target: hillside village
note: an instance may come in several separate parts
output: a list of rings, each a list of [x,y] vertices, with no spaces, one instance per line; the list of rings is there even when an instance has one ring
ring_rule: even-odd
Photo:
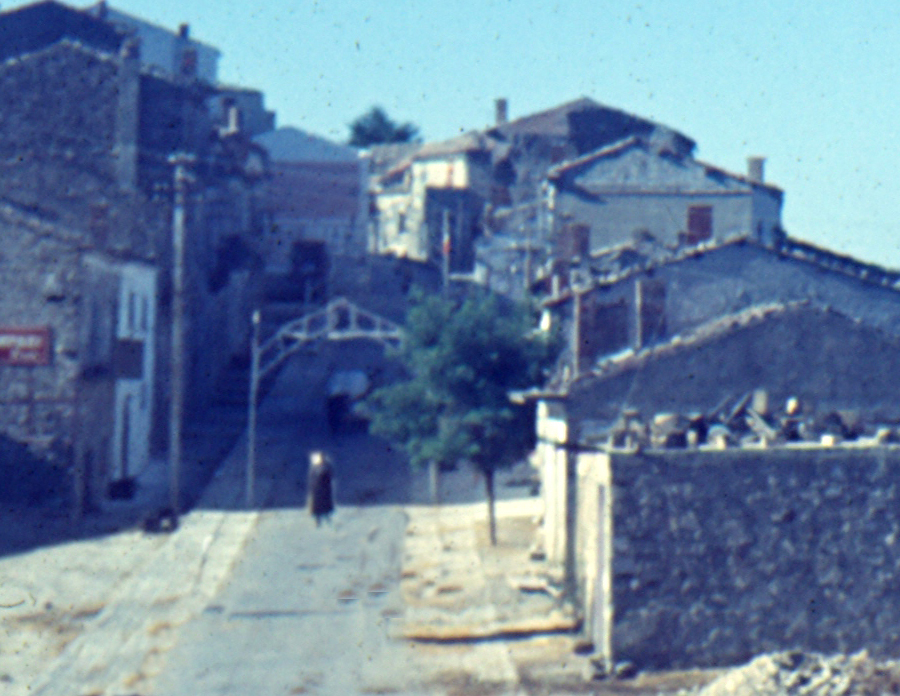
[[[524,116],[511,118],[508,100],[496,98],[494,124],[445,141],[348,147],[276,122],[260,90],[218,81],[219,50],[194,38],[186,24],[171,32],[119,11],[104,1],[83,9],[48,0],[0,12],[0,374],[0,441],[4,470],[35,461],[59,474],[58,499],[74,520],[101,514],[113,502],[134,497],[136,482],[150,468],[163,470],[180,438],[199,440],[225,412],[238,414],[232,439],[210,438],[205,461],[184,459],[174,507],[185,509],[243,430],[251,367],[252,313],[262,309],[266,333],[341,296],[373,314],[401,323],[412,287],[482,286],[511,298],[537,301],[544,329],[559,329],[566,345],[548,382],[513,398],[535,405],[538,444],[530,468],[539,485],[542,523],[533,545],[570,601],[599,673],[625,662],[653,668],[712,667],[743,662],[760,653],[792,648],[895,656],[900,642],[900,517],[896,516],[900,400],[891,376],[900,370],[900,274],[793,238],[780,221],[785,192],[765,179],[765,158],[750,155],[745,173],[730,172],[694,157],[698,143],[676,129],[583,97]]]

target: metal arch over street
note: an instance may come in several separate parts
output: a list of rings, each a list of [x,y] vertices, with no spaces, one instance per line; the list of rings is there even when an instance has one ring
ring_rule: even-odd
[[[331,299],[324,307],[282,325],[264,344],[260,345],[260,333],[261,315],[259,310],[253,311],[252,319],[251,372],[250,379],[248,425],[248,452],[246,478],[246,503],[248,508],[252,508],[254,503],[256,444],[256,431],[259,384],[290,356],[309,344],[323,340],[332,341],[366,339],[378,341],[386,344],[401,342],[404,332],[399,325],[361,308],[342,297]]]

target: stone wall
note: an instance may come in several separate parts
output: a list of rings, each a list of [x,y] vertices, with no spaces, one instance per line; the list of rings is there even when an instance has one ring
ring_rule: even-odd
[[[826,652],[868,650],[877,655],[897,655],[900,642],[900,447],[791,448],[764,450],[651,452],[642,454],[611,454],[607,460],[612,484],[612,555],[610,584],[613,616],[611,643],[616,659],[628,659],[642,666],[680,667],[734,664],[762,652],[793,648]]]
[[[4,241],[0,256],[0,316],[4,327],[46,327],[50,330],[51,348],[49,364],[32,366],[12,365],[0,367],[0,435],[28,446],[34,455],[68,472],[81,452],[91,452],[92,462],[87,494],[101,490],[104,481],[112,416],[109,360],[104,361],[102,369],[96,369],[90,357],[93,329],[106,329],[105,342],[110,345],[114,326],[111,303],[100,298],[108,288],[91,284],[83,262],[83,237],[4,206],[0,210],[0,235]],[[86,314],[92,306],[106,312],[106,321],[97,313]],[[1,462],[5,466],[16,466],[17,462]]]

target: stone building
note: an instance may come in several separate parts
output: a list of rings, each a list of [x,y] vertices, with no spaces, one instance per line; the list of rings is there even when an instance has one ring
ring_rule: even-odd
[[[366,164],[355,148],[337,144],[291,127],[283,127],[255,135],[254,143],[264,148],[269,156],[269,175],[264,187],[264,197],[268,226],[263,241],[268,293],[273,299],[322,300],[326,291],[329,269],[334,265],[356,266],[367,251],[368,198]]]
[[[636,237],[647,237],[669,247],[686,246],[753,234],[760,240],[771,240],[780,235],[782,191],[762,182],[762,158],[750,158],[748,176],[732,174],[697,160],[668,135],[653,134],[649,137],[633,136],[552,168],[547,175],[551,234],[555,245],[554,258],[566,260],[582,257],[630,242]]]
[[[264,152],[241,133],[216,128],[207,106],[216,89],[193,74],[170,76],[142,66],[137,37],[104,20],[54,2],[44,2],[0,14],[0,50],[0,189],[9,205],[86,237],[85,248],[97,251],[102,261],[91,268],[135,268],[156,269],[141,276],[147,297],[155,323],[147,342],[153,344],[150,443],[155,452],[163,452],[167,441],[167,409],[171,352],[173,176],[171,154],[184,151],[196,157],[188,200],[185,257],[187,418],[200,417],[229,365],[245,356],[249,343],[249,315],[257,293],[254,247],[264,216],[253,187],[265,168]],[[100,272],[79,276],[103,282]],[[101,321],[98,315],[82,314],[80,320]],[[110,451],[95,456],[117,459]],[[0,422],[0,431],[6,432],[11,425]],[[120,470],[108,465],[111,475]]]
[[[66,227],[7,203],[0,203],[0,229],[4,243],[0,264],[0,280],[5,288],[0,301],[0,394],[0,419],[5,437],[29,445],[33,452],[62,467],[83,467],[75,480],[79,502],[89,507],[105,497],[109,484],[129,479],[148,465],[153,395],[156,375],[156,269],[152,264],[118,257],[98,243],[89,231]]]
[[[490,141],[481,134],[472,132],[447,141],[422,145],[412,154],[379,177],[375,197],[375,234],[370,245],[372,253],[387,254],[441,266],[445,249],[450,255],[450,268],[456,272],[471,272],[474,268],[474,240],[479,234],[483,210],[490,193],[491,181]]]
[[[510,122],[505,100],[497,100],[497,122],[491,127],[401,153],[391,166],[378,168],[373,185],[373,250],[441,265],[444,247],[451,249],[450,264],[454,272],[463,272],[505,294],[519,296],[529,293],[533,281],[571,261],[631,241],[636,234],[654,236],[660,244],[676,246],[754,234],[767,240],[780,233],[781,191],[762,182],[762,159],[752,159],[752,176],[739,177],[693,159],[694,141],[671,128],[583,98]]]
[[[807,288],[814,299],[841,298],[841,310],[808,300],[762,305],[720,314],[640,347],[606,355],[587,369],[536,395],[538,441],[534,460],[540,471],[544,504],[543,541],[549,559],[561,569],[599,657],[605,660],[626,659],[647,667],[711,666],[741,662],[757,652],[790,649],[853,651],[866,647],[888,655],[898,642],[894,632],[875,627],[883,612],[897,611],[890,601],[883,605],[897,567],[892,535],[900,528],[900,519],[890,512],[899,462],[896,447],[882,445],[900,421],[897,389],[888,376],[900,369],[896,289],[843,274],[830,279],[820,270]],[[653,436],[654,426],[680,419],[692,429],[666,450]],[[792,418],[812,427],[806,442],[793,442]],[[777,420],[782,403],[792,419]],[[802,265],[784,264],[800,278]],[[884,271],[879,280],[888,283],[892,275]],[[844,435],[854,442],[835,445]],[[618,430],[633,435],[619,441]]]
[[[580,449],[570,454],[577,505],[572,543],[574,578],[586,636],[593,644],[597,660],[606,664],[627,660],[644,669],[718,667],[743,663],[757,654],[793,650],[849,654],[864,650],[880,657],[895,657],[900,639],[900,604],[896,590],[900,559],[897,478],[900,467],[900,448],[888,445],[796,445],[765,449],[624,451]]]
[[[609,251],[572,267],[549,284],[545,308],[545,323],[556,324],[568,339],[558,379],[589,372],[611,355],[636,353],[655,344],[671,342],[702,325],[759,306],[807,301],[822,307],[830,307],[851,318],[895,336],[900,336],[900,274],[786,237],[773,244],[762,244],[753,237],[740,236],[673,251],[655,244],[630,246]]]

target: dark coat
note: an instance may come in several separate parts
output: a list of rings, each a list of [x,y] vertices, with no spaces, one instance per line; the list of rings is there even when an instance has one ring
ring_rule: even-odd
[[[311,514],[318,516],[327,515],[334,511],[332,484],[332,469],[328,462],[318,466],[309,466],[308,483],[309,506]]]

